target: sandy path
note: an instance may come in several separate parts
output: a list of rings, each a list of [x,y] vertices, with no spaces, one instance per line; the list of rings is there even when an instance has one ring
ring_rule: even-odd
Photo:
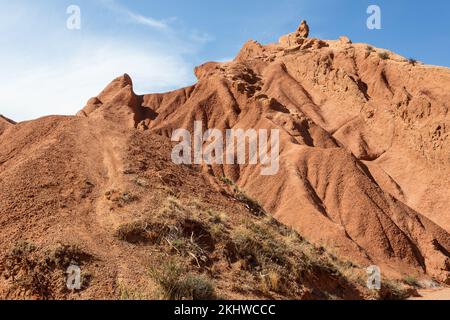
[[[419,293],[422,297],[412,298],[408,300],[450,300],[450,288],[442,288],[440,289],[420,290]]]

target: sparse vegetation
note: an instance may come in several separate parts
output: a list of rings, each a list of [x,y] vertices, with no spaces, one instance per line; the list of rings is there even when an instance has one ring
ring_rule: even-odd
[[[56,267],[61,269],[65,269],[71,264],[78,264],[86,261],[90,261],[92,258],[92,256],[84,252],[82,248],[77,245],[70,245],[60,244],[52,250],[46,251],[46,262]]]
[[[52,297],[54,290],[61,290],[63,287],[64,272],[70,264],[74,264],[78,265],[89,261],[93,258],[76,245],[59,245],[54,248],[46,250],[41,249],[33,244],[26,242],[19,242],[14,245],[6,255],[1,264],[2,268],[1,273],[4,278],[11,281],[13,285],[13,289],[47,299]],[[90,280],[85,274],[83,284],[85,287]]]
[[[378,55],[380,59],[385,60],[386,60],[390,59],[390,54],[387,52],[380,52]]]
[[[225,214],[222,212],[218,212],[214,210],[209,209],[208,212],[210,214],[210,218],[209,221],[214,224],[221,224],[225,222],[226,222],[227,218],[226,214]]]
[[[255,216],[261,217],[266,215],[266,213],[264,209],[260,203],[256,200],[250,197],[245,193],[242,191],[238,189],[236,189],[235,194],[235,198],[239,201],[243,203]]]
[[[140,177],[138,177],[133,180],[136,185],[144,188],[148,187],[150,185],[147,179]]]
[[[403,300],[408,298],[409,294],[407,290],[399,283],[395,281],[384,280],[382,284],[382,286],[381,290],[378,294],[378,299],[387,300]]]
[[[257,220],[255,221],[245,221],[236,229],[232,231],[231,236],[237,258],[241,260],[242,269],[251,273],[259,279],[259,288],[265,294],[270,296],[272,292],[295,296],[309,278],[305,275],[319,274],[323,275],[327,274],[336,278],[332,281],[345,283],[349,281],[347,277],[355,274],[356,266],[344,262],[331,255],[323,248],[317,248],[306,241],[293,230],[282,225],[269,216]],[[309,283],[320,287],[319,283]]]
[[[230,179],[226,177],[223,177],[219,179],[226,184],[232,186],[234,191],[234,195],[235,199],[243,203],[254,215],[259,216],[265,216],[266,214],[265,210],[259,202],[249,196],[236,185],[235,182]]]
[[[273,265],[287,266],[289,263],[286,258],[287,254],[287,247],[284,243],[275,237],[272,230],[263,224],[259,223],[258,224],[249,222],[243,226],[236,229],[232,234],[232,238],[235,245],[238,256],[245,261],[246,268],[259,270],[261,269],[268,268]]]
[[[214,286],[212,281],[205,275],[191,275],[186,276],[182,283],[185,290],[189,293],[188,297],[194,300],[215,300],[216,296]]]
[[[376,50],[371,46],[367,46],[366,48],[366,52],[367,51],[370,53],[374,52]]]
[[[414,66],[417,65],[418,61],[417,60],[413,58],[409,58],[408,61],[408,63]]]
[[[323,299],[342,298],[347,294],[353,296],[359,292],[356,286],[365,287],[365,271],[351,262],[339,260],[328,248],[314,246],[301,237],[296,231],[283,225],[265,212],[260,206],[235,187],[235,198],[247,205],[249,215],[241,217],[242,221],[229,219],[228,215],[197,199],[183,200],[169,196],[160,209],[140,221],[122,226],[115,233],[119,239],[133,244],[150,245],[165,255],[170,257],[164,264],[155,266],[150,273],[152,279],[158,286],[160,299],[214,299],[214,285],[207,274],[218,276],[224,272],[223,266],[215,263],[225,258],[230,266],[237,263],[239,276],[243,283],[233,289],[241,294],[252,292],[271,298],[281,296],[296,298],[300,297],[305,287],[315,287]],[[391,285],[385,291],[391,298],[401,296],[404,291]],[[345,288],[346,292],[335,295],[336,288]],[[133,292],[129,290],[121,294],[126,298]]]
[[[131,289],[124,285],[123,284],[119,284],[119,300],[124,301],[130,301],[151,300],[151,296],[144,292],[136,291],[138,290]]]
[[[223,176],[220,180],[224,183],[228,185],[232,185],[231,186],[235,185],[234,181],[230,179],[229,178],[224,176],[224,178]]]
[[[273,292],[282,292],[286,289],[285,288],[283,284],[283,280],[280,275],[279,271],[273,270],[271,270],[267,272],[268,273],[262,275],[261,288],[262,291],[267,294],[270,294],[271,290]]]
[[[412,275],[408,275],[403,279],[404,283],[405,283],[410,286],[418,288],[420,287],[420,284],[416,277]]]
[[[138,200],[138,197],[130,192],[120,192],[116,190],[112,190],[105,193],[105,197],[113,203],[117,205],[118,207],[122,207],[126,205],[128,205]]]
[[[50,280],[47,274],[47,267],[37,256],[37,248],[35,245],[25,242],[19,242],[14,245],[6,255],[2,264],[2,274],[4,278],[12,281],[14,289],[28,291],[42,297],[50,297]]]
[[[194,238],[194,233],[192,233],[190,238],[189,238],[181,234],[178,229],[174,233],[166,237],[165,239],[170,246],[175,252],[184,257],[192,257],[196,264],[200,268],[202,264],[206,263],[208,260],[208,258],[205,251],[200,243],[201,239]]]
[[[121,194],[119,200],[120,201],[126,204],[132,203],[133,201],[137,200],[137,197],[134,195],[128,192],[125,192]]]
[[[211,280],[204,275],[186,274],[184,269],[178,264],[172,260],[167,262],[159,269],[150,269],[150,277],[158,284],[160,291],[160,298],[166,300],[213,300],[216,298],[214,286]]]
[[[165,206],[155,215],[129,224],[125,224],[121,226],[116,230],[115,235],[119,240],[134,244],[146,244],[157,245],[171,253],[184,257],[190,258],[195,265],[200,267],[208,261],[208,253],[213,245],[214,241],[209,230],[208,224],[211,219],[219,220],[218,216],[213,216],[212,211],[208,212],[203,210],[196,204],[192,206],[184,205],[177,199],[172,197],[168,197]]]

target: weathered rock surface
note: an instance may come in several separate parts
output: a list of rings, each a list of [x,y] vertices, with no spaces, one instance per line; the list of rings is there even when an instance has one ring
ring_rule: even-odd
[[[386,51],[351,42],[345,36],[339,40],[309,39],[309,27],[304,22],[296,32],[282,37],[278,43],[263,45],[255,41],[247,42],[233,61],[226,63],[209,62],[196,68],[197,84],[167,93],[138,96],[134,93],[131,78],[125,75],[116,79],[75,117],[51,117],[16,125],[0,117],[0,224],[3,229],[0,246],[3,253],[13,240],[35,239],[45,244],[61,238],[81,239],[106,261],[105,270],[122,278],[129,275],[130,265],[120,259],[131,250],[109,238],[110,231],[122,223],[135,219],[160,201],[158,190],[169,190],[176,195],[180,193],[202,199],[212,198],[234,211],[233,219],[237,219],[242,209],[232,207],[233,199],[220,181],[226,177],[257,201],[280,222],[293,228],[312,243],[332,249],[339,256],[363,266],[378,264],[387,278],[414,274],[448,283],[450,271],[450,113],[450,72],[448,68],[411,64],[403,57],[390,52],[386,60],[379,53]],[[170,138],[175,129],[185,128],[193,132],[194,121],[202,121],[207,128],[280,129],[280,172],[273,176],[260,176],[260,165],[231,165],[177,166],[170,162]],[[152,179],[152,191],[139,193],[139,202],[117,214],[109,208],[104,199],[104,192],[131,187],[123,172]],[[227,267],[225,263],[219,268],[227,278],[219,278],[225,289],[236,266]],[[144,250],[133,260],[143,269]],[[113,290],[105,275],[101,291]],[[127,159],[134,159],[131,169]]]

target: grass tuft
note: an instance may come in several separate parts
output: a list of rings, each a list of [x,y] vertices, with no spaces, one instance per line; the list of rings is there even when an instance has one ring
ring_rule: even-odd
[[[173,261],[168,261],[159,269],[151,269],[149,274],[159,287],[160,291],[160,295],[163,300],[215,300],[216,296],[214,286],[211,280],[205,275],[185,274],[185,270]]]
[[[378,55],[380,59],[385,60],[391,59],[390,58],[390,56],[388,52],[380,52]]]
[[[411,275],[407,275],[403,280],[403,282],[412,287],[418,288],[422,287],[421,286],[417,278]]]
[[[408,61],[408,63],[414,66],[416,66],[418,62],[417,60],[413,58],[409,58]]]

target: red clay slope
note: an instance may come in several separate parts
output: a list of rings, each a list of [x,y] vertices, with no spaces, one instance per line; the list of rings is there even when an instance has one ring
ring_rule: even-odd
[[[303,38],[298,32],[281,38],[279,43],[264,46],[254,41],[247,42],[234,61],[227,63],[207,63],[195,69],[199,82],[193,86],[168,93],[139,96],[134,93],[130,77],[125,75],[113,81],[98,97],[91,99],[76,118],[45,118],[31,124],[19,124],[0,137],[1,224],[5,230],[1,248],[7,247],[9,239],[19,239],[23,230],[32,235],[37,229],[36,238],[49,230],[60,237],[73,228],[95,247],[101,247],[84,231],[101,232],[90,223],[115,226],[120,225],[120,217],[89,216],[93,205],[101,212],[104,204],[95,197],[79,198],[78,190],[91,190],[91,184],[103,186],[101,191],[122,187],[120,172],[123,164],[116,151],[127,147],[132,132],[145,132],[147,137],[161,137],[167,144],[174,130],[181,128],[193,130],[194,121],[199,120],[208,128],[281,129],[280,170],[276,176],[261,176],[259,165],[203,166],[201,170],[211,190],[220,178],[227,177],[257,200],[279,221],[294,228],[307,239],[363,266],[378,264],[386,275],[425,274],[448,283],[450,270],[449,153],[450,149],[448,103],[450,96],[450,69],[411,63],[398,55],[360,44],[352,44],[346,37],[336,41]],[[190,176],[167,173],[163,180],[172,181],[177,188],[194,186],[185,192],[195,193],[195,184]],[[59,220],[47,204],[59,206],[67,219]],[[177,170],[175,165],[160,160],[159,169]],[[50,201],[57,189],[62,193],[57,203]],[[70,216],[77,221],[72,226],[67,224]],[[69,212],[64,209],[70,199]],[[168,159],[170,154],[156,156]],[[97,239],[108,239],[99,233]]]
[[[267,217],[258,217],[243,199],[238,197],[232,187],[193,166],[182,166],[172,163],[170,157],[172,146],[169,139],[151,132],[128,128],[120,122],[72,116],[68,117],[48,117],[15,125],[0,137],[0,299],[156,299],[173,297],[161,296],[159,278],[150,277],[149,270],[155,269],[159,272],[174,272],[171,266],[176,265],[184,271],[179,278],[169,274],[171,281],[180,281],[186,274],[200,276],[200,288],[205,281],[212,282],[219,299],[326,299],[331,298],[360,299],[374,296],[364,286],[365,270],[331,256],[322,248],[312,246],[296,234]],[[83,286],[81,291],[66,290],[66,267],[74,263],[81,267]],[[125,98],[108,117],[123,117],[127,107]],[[390,297],[392,289],[386,288],[379,297]],[[178,249],[171,243],[177,241]]]
[[[196,85],[169,93],[138,96],[133,95],[128,75],[117,79],[99,97],[92,100],[81,114],[94,118],[114,119],[133,127],[170,137],[174,129],[186,128],[192,131],[195,120],[203,120],[205,127],[222,129],[237,128],[282,128],[281,173],[272,177],[259,176],[259,166],[213,166],[210,170],[217,177],[228,176],[259,201],[280,221],[294,227],[309,239],[334,248],[344,255],[362,263],[376,263],[393,272],[423,271],[446,282],[450,265],[449,254],[450,247],[449,174],[448,102],[450,97],[450,70],[411,62],[395,54],[360,44],[353,44],[345,36],[336,42],[302,38],[296,33],[281,38],[279,43],[264,46],[253,41],[247,43],[233,62],[225,63],[208,63],[195,69],[199,81]],[[126,111],[112,112],[118,101],[126,107]]]

